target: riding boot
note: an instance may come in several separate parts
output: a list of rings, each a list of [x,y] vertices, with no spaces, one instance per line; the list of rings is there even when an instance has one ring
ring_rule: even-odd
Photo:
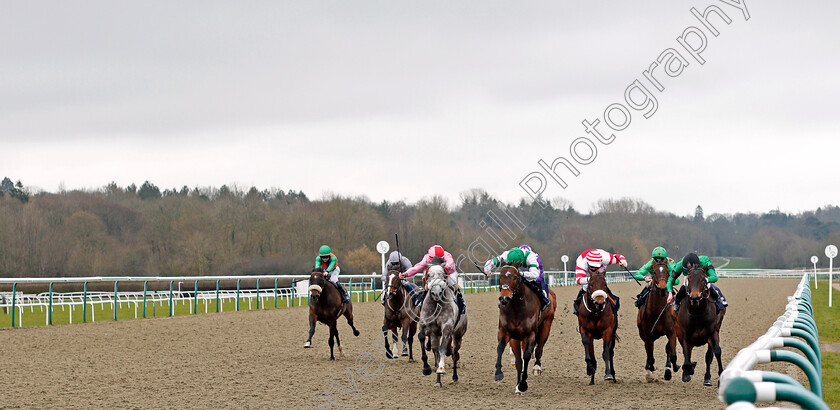
[[[574,315],[579,315],[579,309],[582,298],[585,293],[585,291],[582,287],[573,303]]]
[[[465,300],[460,290],[456,291],[456,301],[459,308],[459,314],[463,315],[466,311],[466,307]]]
[[[682,300],[687,294],[685,287],[683,285],[677,293],[674,299],[674,312],[678,312],[680,304]]]
[[[550,301],[548,297],[549,293],[548,284],[544,280],[540,282],[540,290],[538,291],[538,295],[540,299],[541,307],[541,312],[545,310],[550,304]]]
[[[615,305],[613,309],[613,313],[617,316],[620,306],[620,298],[612,293],[610,289],[608,288],[607,287],[607,291],[612,300],[614,301]]]
[[[635,306],[638,308],[642,306],[645,302],[646,298],[650,292],[650,288],[646,286],[641,291],[636,297]]]
[[[350,300],[349,296],[343,286],[340,282],[335,282],[336,287],[338,290],[341,296],[342,300],[342,304],[346,304],[346,303],[350,302]]]

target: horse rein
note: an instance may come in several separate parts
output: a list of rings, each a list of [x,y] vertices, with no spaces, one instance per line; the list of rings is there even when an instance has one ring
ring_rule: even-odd
[[[511,265],[506,265],[501,268],[503,269],[509,267],[515,269],[517,274],[515,275],[514,284],[512,288],[508,284],[500,285],[500,290],[511,290],[511,299],[516,294],[522,281],[522,275],[518,274],[518,268]]]

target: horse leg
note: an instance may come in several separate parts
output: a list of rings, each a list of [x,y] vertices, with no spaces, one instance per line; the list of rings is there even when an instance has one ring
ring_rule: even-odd
[[[409,355],[408,350],[408,334],[409,330],[407,324],[403,323],[402,326],[402,334],[401,338],[402,344],[402,351],[401,356],[407,356]]]
[[[615,357],[614,351],[616,343],[616,340],[614,336],[611,340],[609,352],[610,357],[609,362],[612,375],[612,379],[614,383],[617,383],[615,371],[614,360],[614,355]]]
[[[522,375],[523,366],[522,357],[522,344],[520,340],[511,339],[510,342],[511,349],[514,354],[514,366],[515,364],[517,378],[516,379],[516,385],[515,394],[521,394],[521,391],[519,391],[519,385],[521,381]]]
[[[311,346],[311,340],[314,334],[315,330],[316,321],[314,316],[310,314],[309,322],[310,324],[308,339],[304,344],[304,348],[310,348]]]
[[[416,323],[409,319],[407,325],[409,328],[408,342],[409,352],[409,362],[414,362],[413,353],[413,341],[416,331]]]
[[[612,369],[612,346],[613,340],[612,335],[605,334],[603,340],[603,359],[605,362],[605,373],[604,380],[610,380],[615,381],[614,373]]]
[[[352,309],[352,304],[348,304],[347,308],[344,313],[344,315],[346,319],[348,324],[351,328],[353,331],[353,335],[357,337],[360,335],[360,332],[356,329],[354,325],[354,321]]]
[[[713,359],[714,353],[714,346],[713,348],[714,343],[712,339],[713,338],[709,338],[707,345],[707,351],[705,356],[706,366],[706,371],[704,375],[704,379],[703,386],[712,386],[711,379],[710,367]]]
[[[390,331],[388,323],[384,323],[382,329],[385,348],[385,355],[387,359],[392,359],[394,358],[391,352],[391,350],[389,342],[389,335]]]
[[[683,382],[689,382],[694,372],[694,367],[691,361],[691,355],[693,347],[690,343],[684,340],[682,343],[682,345],[684,356],[683,370],[682,379]]]
[[[430,335],[430,341],[435,363],[436,363],[437,369],[436,373],[437,375],[437,379],[434,387],[442,387],[441,378],[441,374],[445,373],[445,369],[441,373],[440,362],[444,359],[443,353],[440,348],[443,344],[441,342],[441,337],[434,333]]]
[[[422,371],[423,375],[430,375],[432,371],[429,365],[427,352],[425,348],[426,340],[427,338],[425,332],[425,328],[422,326],[418,334],[418,339],[420,343],[421,351],[421,357],[423,364],[423,369]]]
[[[584,347],[585,351],[585,361],[587,365],[587,373],[591,378],[590,385],[594,385],[594,375],[596,371],[597,367],[597,363],[594,357],[594,348],[592,339],[590,335],[582,329],[581,333],[582,343]]]
[[[495,381],[499,381],[503,380],[504,376],[502,370],[502,366],[501,361],[506,347],[509,341],[509,338],[504,330],[500,328],[498,332],[497,359],[496,366],[496,370],[494,378]]]
[[[328,343],[330,348],[330,360],[335,360],[334,353],[334,346],[335,326],[331,324],[329,329],[330,335]]]
[[[434,347],[438,354],[436,357],[437,367],[436,373],[440,375],[441,374],[445,374],[445,357],[447,356],[449,340],[451,337],[451,332],[442,332],[441,336],[438,340],[438,344]]]
[[[713,336],[714,344],[714,354],[716,358],[718,367],[718,387],[720,382],[720,377],[723,368],[721,360],[721,350],[719,338],[719,332],[716,331]]]
[[[337,329],[337,320],[333,325],[333,331],[335,335],[335,338],[336,344],[338,348],[340,357],[345,357],[343,350],[343,349],[340,342],[339,333]]]
[[[646,355],[646,363],[645,368],[646,372],[645,377],[648,382],[651,382],[655,380],[654,371],[655,371],[654,362],[655,364],[654,351],[654,343],[648,335],[644,340]],[[668,367],[667,361],[665,366]]]
[[[516,388],[516,391],[520,394],[528,390],[528,386],[527,381],[528,373],[527,369],[529,365],[530,360],[533,353],[535,342],[535,335],[533,334],[522,343],[526,345],[525,346],[524,353],[522,359],[522,366],[521,379]]]
[[[459,351],[461,346],[461,338],[453,338],[452,346],[453,350],[452,352],[453,364],[453,376],[452,378],[453,382],[458,382],[457,367],[458,362],[460,357]]]
[[[550,323],[545,323],[539,330],[535,352],[535,364],[533,370],[533,375],[537,376],[541,375],[542,371],[541,364],[541,359],[543,352],[544,347],[547,340],[550,334]]]
[[[668,337],[668,342],[666,345],[666,353],[669,358],[673,372],[678,372],[681,366],[677,362],[676,348],[677,344],[677,337],[674,330]],[[670,374],[666,369],[666,380],[670,380]]]

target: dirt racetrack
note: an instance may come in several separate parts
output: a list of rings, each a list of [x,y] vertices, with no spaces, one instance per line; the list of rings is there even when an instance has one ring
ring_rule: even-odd
[[[618,384],[604,382],[599,340],[595,350],[599,360],[595,386],[588,386],[583,351],[570,303],[578,288],[554,288],[559,304],[552,333],[544,352],[542,376],[529,378],[530,390],[521,397],[513,397],[515,374],[504,357],[505,380],[493,382],[498,314],[496,292],[468,295],[469,320],[457,385],[451,382],[451,358],[447,358],[447,372],[443,388],[433,388],[434,376],[422,376],[417,343],[414,350],[418,363],[409,363],[405,357],[389,363],[379,351],[382,307],[379,303],[357,304],[354,308],[360,337],[353,337],[345,321],[338,325],[346,356],[330,362],[325,326],[318,325],[311,350],[301,348],[306,338],[308,308],[223,313],[169,318],[1,330],[0,335],[0,407],[214,408],[305,408],[328,403],[349,408],[507,408],[529,406],[540,408],[652,408],[722,408],[715,387],[702,387],[704,347],[694,351],[693,359],[699,361],[696,374],[690,383],[683,383],[678,376],[667,382],[661,380],[664,369],[664,339],[656,342],[658,382],[647,383],[644,378],[644,348],[637,331],[632,297],[639,291],[635,282],[611,285],[614,292],[623,299],[615,362]],[[785,307],[786,297],[793,293],[798,280],[722,279],[719,284],[730,303],[721,333],[724,366],[742,348],[763,334]],[[786,373],[804,381],[802,373],[788,364],[760,367]],[[362,377],[355,363],[367,364],[368,378]],[[372,353],[378,359],[368,364]],[[713,363],[713,381],[718,381]],[[682,350],[678,348],[678,357],[682,363]]]

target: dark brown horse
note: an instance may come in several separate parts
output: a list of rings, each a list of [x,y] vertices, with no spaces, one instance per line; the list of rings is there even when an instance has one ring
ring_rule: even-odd
[[[677,372],[680,367],[677,363],[676,348],[677,337],[676,324],[676,315],[668,302],[667,281],[670,274],[670,269],[667,262],[655,262],[651,268],[651,280],[648,286],[650,290],[644,304],[639,309],[637,317],[637,326],[639,330],[639,334],[644,343],[647,357],[645,368],[647,370],[646,377],[648,381],[654,381],[654,342],[662,336],[667,336],[667,342],[665,346],[666,360],[665,380],[670,380],[672,376],[672,365]]]
[[[719,332],[726,308],[717,313],[714,301],[710,297],[710,290],[708,286],[706,268],[692,265],[687,268],[688,272],[685,283],[687,295],[686,299],[682,301],[681,306],[677,314],[677,321],[678,337],[683,349],[684,357],[682,381],[687,382],[691,380],[696,362],[691,362],[692,349],[697,346],[708,345],[706,356],[706,370],[704,378],[704,385],[712,386],[710,368],[713,355],[717,360],[719,377],[722,371],[721,354]]]
[[[340,316],[344,315],[355,336],[359,336],[359,331],[354,327],[352,301],[342,305],[342,300],[337,287],[326,278],[327,274],[320,267],[312,271],[310,278],[309,320],[310,327],[308,340],[304,344],[304,348],[310,348],[312,337],[315,331],[316,320],[328,326],[330,330],[329,344],[330,348],[330,360],[335,360],[334,353],[334,344],[338,345],[340,356],[344,356],[337,328],[337,320]]]
[[[499,321],[497,355],[495,380],[500,382],[504,378],[501,361],[506,346],[509,341],[515,355],[515,362],[517,373],[517,382],[514,394],[519,395],[528,389],[527,379],[528,373],[527,368],[533,352],[535,351],[534,375],[541,375],[541,358],[545,343],[549,336],[556,306],[556,297],[553,291],[549,290],[550,305],[540,314],[540,300],[538,295],[523,283],[523,278],[516,267],[510,266],[503,266],[500,273]],[[524,343],[525,348],[523,357],[522,347]]]
[[[594,385],[594,376],[597,366],[597,361],[594,354],[594,340],[603,338],[603,358],[605,362],[605,373],[604,380],[610,380],[616,383],[613,361],[615,344],[618,337],[616,332],[618,325],[617,315],[612,312],[616,302],[608,295],[605,274],[600,272],[591,272],[587,290],[583,296],[581,303],[583,307],[578,314],[579,330],[585,350],[585,360],[587,364],[587,375],[591,376],[590,385]]]
[[[409,361],[413,361],[413,339],[417,329],[417,320],[420,316],[419,308],[414,307],[411,302],[411,296],[402,284],[398,270],[392,270],[387,274],[386,289],[383,295],[385,309],[382,329],[384,334],[386,357],[392,359],[399,355],[391,351],[388,339],[392,339],[395,350],[397,342],[396,338],[398,328],[402,328],[402,335],[401,339],[403,344],[402,356],[409,356]]]

